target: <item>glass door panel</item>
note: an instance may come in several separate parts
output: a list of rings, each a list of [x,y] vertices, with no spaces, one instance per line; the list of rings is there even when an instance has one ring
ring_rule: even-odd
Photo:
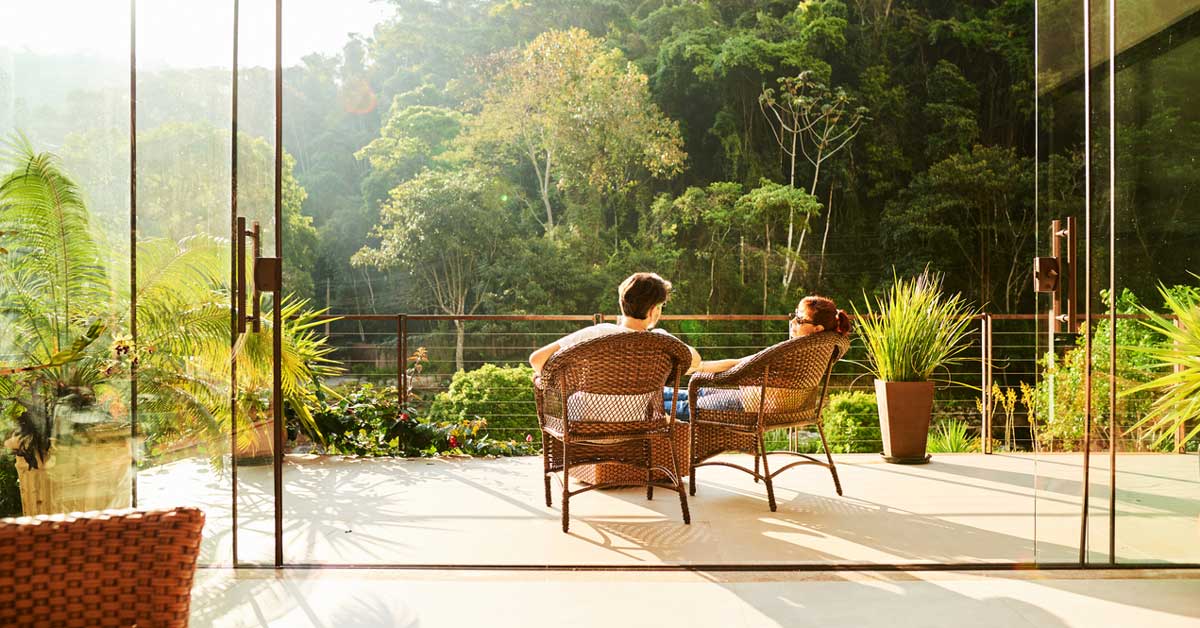
[[[1187,402],[1160,389],[1136,392],[1138,387],[1179,369],[1158,366],[1160,359],[1144,350],[1156,346],[1181,351],[1176,360],[1188,354],[1187,345],[1160,332],[1164,326],[1171,331],[1176,325],[1166,295],[1194,308],[1198,288],[1200,223],[1194,218],[1199,175],[1191,157],[1200,141],[1200,119],[1190,101],[1198,84],[1195,68],[1200,59],[1200,2],[1190,0],[1124,1],[1116,2],[1116,58],[1114,92],[1115,218],[1112,245],[1117,316],[1142,316],[1115,320],[1116,359],[1112,366],[1117,424],[1113,561],[1120,563],[1200,563],[1200,549],[1195,542],[1200,531],[1200,471],[1196,438],[1186,438],[1196,424],[1194,419],[1178,427],[1158,424],[1151,414],[1156,409],[1180,408]],[[1163,320],[1146,320],[1142,308],[1162,314]]]
[[[129,76],[130,21],[127,2],[103,0],[82,6],[63,0],[30,5],[3,4],[0,13],[0,249],[0,418],[0,517],[130,507],[136,498],[131,360],[128,351],[131,339]],[[68,25],[59,16],[74,14]]]
[[[1037,4],[1037,234],[1037,256],[1058,258],[1060,266],[1057,293],[1038,294],[1039,359],[1029,418],[1035,443],[1034,467],[1035,559],[1039,564],[1078,562],[1081,531],[1085,397],[1082,392],[1085,339],[1076,332],[1078,319],[1072,319],[1071,299],[1083,294],[1083,287],[1070,284],[1086,280],[1081,260],[1086,224],[1086,121],[1084,37],[1084,6],[1079,0],[1040,0]]]
[[[231,504],[232,462],[230,458],[228,280],[231,160],[229,84],[232,12],[230,5],[183,0],[136,2],[137,40],[137,192],[138,340],[143,366],[139,380],[138,416],[144,439],[139,477],[141,506],[154,507],[197,505],[207,513],[201,562],[227,564],[232,560],[235,515]]]
[[[263,259],[276,257],[276,165],[274,76],[276,4],[273,0],[241,0],[237,5],[237,49],[236,106],[234,123],[236,147],[236,204],[233,211],[234,310],[235,400],[233,404],[238,432],[236,437],[237,499],[239,522],[239,561],[257,564],[278,564],[279,489],[276,459],[275,376],[278,360],[275,338],[277,322],[274,316],[276,294],[259,280],[267,266]]]

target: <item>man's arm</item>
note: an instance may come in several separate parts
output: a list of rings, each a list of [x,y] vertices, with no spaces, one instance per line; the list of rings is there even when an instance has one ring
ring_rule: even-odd
[[[696,372],[717,373],[726,371],[738,365],[743,360],[739,359],[725,359],[723,360],[717,360],[701,361],[698,366],[693,370]]]
[[[529,362],[536,375],[540,375],[542,368],[547,360],[560,349],[560,343],[556,341],[534,351],[529,358]]]

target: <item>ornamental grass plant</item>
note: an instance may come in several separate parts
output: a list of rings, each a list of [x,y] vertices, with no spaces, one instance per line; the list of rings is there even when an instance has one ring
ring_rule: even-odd
[[[892,286],[885,295],[875,300],[867,299],[864,313],[854,307],[858,333],[863,339],[868,357],[867,369],[877,379],[890,382],[919,382],[930,381],[935,370],[963,361],[962,354],[968,347],[962,342],[977,311],[958,294],[948,297],[942,291],[942,275],[925,271],[913,278],[895,278]]]

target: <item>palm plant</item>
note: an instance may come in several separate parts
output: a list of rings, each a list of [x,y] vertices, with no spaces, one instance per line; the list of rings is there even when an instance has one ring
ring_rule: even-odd
[[[936,369],[960,362],[967,347],[961,342],[968,332],[972,319],[978,312],[967,304],[959,293],[946,298],[942,289],[942,276],[926,270],[912,279],[896,278],[889,292],[873,304],[867,299],[864,313],[854,308],[859,335],[863,338],[869,361],[868,369],[877,379],[892,382],[930,382]]]
[[[0,180],[0,317],[0,353],[20,363],[0,371],[0,396],[7,400],[2,415],[16,421],[33,458],[44,458],[49,452],[58,405],[66,399],[100,404],[115,421],[128,423],[129,371],[136,366],[139,418],[151,447],[177,439],[194,439],[207,444],[212,460],[219,464],[223,441],[231,426],[230,383],[231,362],[229,288],[222,280],[229,256],[229,242],[203,235],[178,240],[154,239],[138,243],[137,293],[133,295],[128,282],[110,279],[128,277],[127,254],[105,245],[96,234],[77,188],[50,153],[37,153],[24,136],[7,143],[12,172]],[[338,370],[326,357],[331,350],[314,330],[318,313],[305,310],[305,301],[284,299],[282,379],[285,404],[302,423],[314,425],[308,408],[321,378]],[[234,349],[239,373],[238,404],[239,426],[249,426],[271,387],[271,325],[266,323],[266,333],[246,335]],[[127,334],[135,296],[138,331],[137,345]],[[31,398],[46,406],[42,412],[32,412]]]
[[[1156,368],[1170,369],[1166,373],[1150,381],[1125,390],[1120,395],[1126,396],[1146,391],[1159,393],[1148,412],[1125,432],[1129,434],[1140,429],[1148,429],[1158,435],[1154,443],[1155,448],[1185,427],[1188,421],[1197,421],[1191,430],[1183,435],[1183,444],[1200,434],[1200,378],[1200,288],[1184,286],[1168,289],[1160,284],[1159,291],[1174,320],[1143,306],[1139,306],[1146,319],[1137,322],[1167,339],[1165,343],[1147,346],[1130,346],[1125,348],[1157,359]]]

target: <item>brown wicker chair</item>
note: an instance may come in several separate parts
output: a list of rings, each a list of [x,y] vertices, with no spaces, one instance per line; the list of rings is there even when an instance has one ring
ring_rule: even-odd
[[[646,479],[632,484],[647,486],[647,499],[652,499],[654,485],[669,487],[679,494],[684,523],[690,523],[686,494],[678,466],[679,457],[688,453],[673,451],[671,435],[675,422],[675,409],[666,414],[663,407],[663,385],[672,385],[678,390],[680,378],[690,365],[691,353],[686,344],[662,333],[628,332],[588,340],[554,354],[544,365],[540,378],[535,379],[535,399],[542,436],[546,505],[552,506],[550,477],[561,472],[562,494],[562,531],[569,530],[569,498],[582,492],[608,486],[631,485],[629,481],[597,483],[574,491],[570,490],[570,470],[576,466],[613,462],[646,469]],[[668,452],[669,465],[655,462],[654,450]]]
[[[832,367],[849,349],[849,339],[832,332],[822,332],[814,335],[788,340],[761,351],[730,370],[720,373],[698,373],[692,376],[688,387],[692,437],[691,452],[690,491],[693,496],[697,488],[696,467],[707,465],[729,466],[746,472],[765,483],[771,512],[777,510],[772,479],[781,472],[798,465],[816,464],[830,469],[838,495],[843,494],[835,465],[826,442],[822,424],[822,409]],[[788,451],[776,451],[769,454],[797,456],[803,459],[771,472],[768,465],[764,437],[766,431],[798,427],[816,425],[826,454],[824,462],[805,454]],[[753,470],[732,463],[710,459],[724,452],[754,453],[756,466]]]
[[[8,627],[156,627],[186,627],[189,620],[190,595],[205,515],[195,508],[178,508],[170,510],[146,511],[123,510],[0,520],[0,625]]]

